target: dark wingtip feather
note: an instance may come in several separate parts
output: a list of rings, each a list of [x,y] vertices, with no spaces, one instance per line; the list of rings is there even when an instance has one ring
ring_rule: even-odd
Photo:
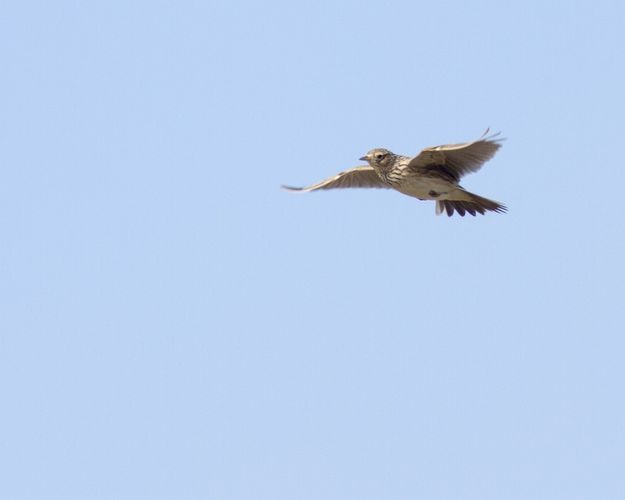
[[[501,131],[491,133],[490,127],[488,127],[484,132],[480,138],[479,137],[478,141],[488,141],[492,142],[497,143],[507,140],[506,139],[505,137],[501,137]]]

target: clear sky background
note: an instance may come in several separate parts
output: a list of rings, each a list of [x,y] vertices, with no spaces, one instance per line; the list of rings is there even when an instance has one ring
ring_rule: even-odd
[[[585,2],[353,2],[156,1],[12,1],[0,7],[0,228],[0,462],[2,499],[181,498],[226,500],[521,499],[621,499],[625,497],[625,252],[623,135],[625,115],[625,5],[621,0]],[[434,204],[379,190],[336,191],[296,195],[279,190],[279,184],[308,184],[355,165],[366,150],[381,146],[409,156],[426,146],[477,139],[488,126],[508,138],[495,159],[462,182],[466,188],[508,204],[509,214],[459,218],[435,217]]]

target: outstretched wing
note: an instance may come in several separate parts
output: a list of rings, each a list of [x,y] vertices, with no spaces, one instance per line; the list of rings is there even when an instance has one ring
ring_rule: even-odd
[[[282,186],[282,188],[292,191],[307,192],[324,189],[347,188],[391,188],[383,182],[372,167],[368,166],[360,166],[341,172],[336,175],[311,186],[303,187]]]
[[[408,168],[422,175],[439,175],[450,180],[459,181],[461,177],[471,172],[475,172],[480,169],[483,164],[492,158],[500,147],[502,139],[497,138],[498,134],[488,135],[488,129],[479,140],[467,143],[443,145],[424,149],[409,162]]]

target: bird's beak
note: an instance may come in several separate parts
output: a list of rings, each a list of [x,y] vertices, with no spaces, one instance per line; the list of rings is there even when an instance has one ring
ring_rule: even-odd
[[[361,161],[367,161],[368,163],[369,159],[369,157],[370,156],[366,155],[358,159]]]

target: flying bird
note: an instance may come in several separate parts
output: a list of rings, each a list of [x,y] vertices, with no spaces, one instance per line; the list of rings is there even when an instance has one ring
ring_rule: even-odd
[[[380,148],[373,149],[359,159],[369,164],[355,167],[339,173],[316,184],[305,187],[282,186],[286,190],[304,192],[340,188],[379,188],[394,189],[406,195],[423,200],[436,200],[436,215],[446,212],[448,216],[452,216],[454,211],[463,216],[468,213],[474,216],[478,213],[484,214],[488,211],[502,213],[508,210],[503,204],[472,193],[460,186],[459,181],[466,174],[478,171],[484,163],[491,159],[500,147],[502,139],[498,138],[498,134],[488,135],[489,129],[479,139],[472,142],[437,146],[424,149],[417,155],[413,157],[398,155],[386,149]]]

